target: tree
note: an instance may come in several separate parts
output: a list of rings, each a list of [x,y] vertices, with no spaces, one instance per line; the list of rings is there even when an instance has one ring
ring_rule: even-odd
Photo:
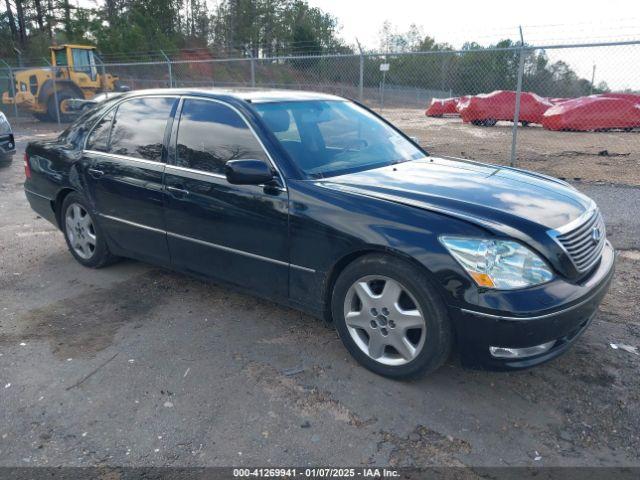
[[[14,40],[18,39],[19,37],[18,31],[16,25],[15,18],[12,9],[12,7],[9,0],[5,0],[6,9],[6,13],[12,36]]]

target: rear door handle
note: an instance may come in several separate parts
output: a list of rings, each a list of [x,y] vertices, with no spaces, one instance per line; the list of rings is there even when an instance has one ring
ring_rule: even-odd
[[[184,189],[174,187],[170,186],[167,186],[167,190],[171,196],[175,197],[176,198],[183,198],[189,194],[189,191]]]
[[[91,177],[95,178],[96,179],[101,177],[104,175],[104,171],[92,168],[89,168],[88,171]]]

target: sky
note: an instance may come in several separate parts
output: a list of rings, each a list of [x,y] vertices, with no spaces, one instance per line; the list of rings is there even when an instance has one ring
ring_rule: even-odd
[[[364,47],[373,49],[379,46],[378,34],[384,21],[388,20],[401,32],[406,31],[413,22],[422,28],[424,33],[441,42],[447,42],[458,48],[467,40],[487,45],[505,38],[519,40],[518,26],[522,26],[525,42],[537,45],[633,40],[640,40],[640,0],[607,0],[606,2],[590,0],[538,0],[531,2],[495,0],[487,2],[463,0],[454,1],[402,0],[308,0],[310,5],[319,7],[337,18],[341,27],[340,34],[348,44],[355,44],[356,37]],[[546,50],[551,60],[566,60],[581,77],[590,78],[594,63],[596,66],[596,84],[604,80],[614,89],[632,88],[640,89],[640,45],[616,47],[562,50]]]

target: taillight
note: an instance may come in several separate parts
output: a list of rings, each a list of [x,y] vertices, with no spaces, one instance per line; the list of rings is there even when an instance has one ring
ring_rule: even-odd
[[[28,179],[32,178],[31,177],[31,170],[29,161],[29,157],[27,153],[25,151],[24,158],[24,163],[25,177]]]

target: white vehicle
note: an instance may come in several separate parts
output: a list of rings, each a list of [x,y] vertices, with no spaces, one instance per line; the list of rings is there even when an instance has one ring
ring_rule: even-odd
[[[15,152],[15,141],[11,126],[8,121],[4,113],[0,112],[0,162],[10,162]]]
[[[97,105],[109,99],[115,98],[123,94],[125,90],[121,92],[106,92],[100,93],[96,95],[90,100],[80,99],[70,99],[68,102],[68,106],[69,110],[77,114],[81,114],[91,109]]]

